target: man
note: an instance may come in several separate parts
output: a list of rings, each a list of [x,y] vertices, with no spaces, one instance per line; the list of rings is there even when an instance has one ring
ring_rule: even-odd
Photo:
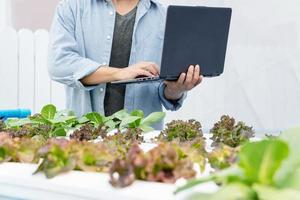
[[[162,105],[169,110],[178,110],[182,105],[188,91],[201,83],[200,66],[190,66],[187,73],[182,73],[177,81],[160,83],[154,82],[139,84],[132,84],[125,86],[110,85],[111,81],[131,79],[140,76],[153,76],[159,73],[158,65],[161,60],[164,26],[167,11],[155,0],[64,0],[58,5],[52,26],[50,42],[49,71],[51,78],[66,85],[67,105],[68,109],[74,110],[79,115],[94,111],[110,115],[124,108],[129,110],[142,109],[146,115],[152,112],[162,110]],[[162,129],[162,122],[154,128]]]

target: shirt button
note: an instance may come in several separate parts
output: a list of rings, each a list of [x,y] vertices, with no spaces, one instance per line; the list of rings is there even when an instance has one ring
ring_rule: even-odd
[[[108,64],[105,62],[103,62],[102,65],[104,65],[104,66]]]
[[[110,40],[111,38],[111,36],[107,36],[107,39]]]
[[[103,88],[100,88],[100,91],[101,93],[105,91],[104,90]]]
[[[114,14],[111,10],[109,13],[109,15],[113,15]]]

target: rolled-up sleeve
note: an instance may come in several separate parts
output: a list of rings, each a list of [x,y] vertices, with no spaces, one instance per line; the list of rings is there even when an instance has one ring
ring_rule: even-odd
[[[187,95],[186,91],[181,98],[179,100],[175,101],[171,101],[167,99],[166,98],[164,94],[164,92],[166,85],[162,82],[159,86],[158,88],[159,92],[159,96],[162,104],[165,108],[165,109],[173,111],[177,111],[178,110],[182,107],[183,103],[183,102],[187,96]]]
[[[76,24],[76,7],[75,3],[72,4],[73,1],[62,1],[57,7],[52,26],[50,34],[49,52],[48,59],[48,71],[51,78],[53,80],[74,88],[90,90],[96,87],[94,86],[84,86],[80,80],[86,76],[96,71],[100,66],[100,64],[90,59],[84,57],[80,54],[80,50],[78,44],[76,40],[75,32]]]

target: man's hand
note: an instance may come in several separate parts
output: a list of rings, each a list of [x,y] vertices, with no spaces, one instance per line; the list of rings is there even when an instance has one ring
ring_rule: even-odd
[[[192,64],[189,68],[187,73],[182,73],[177,81],[165,81],[166,86],[165,89],[164,93],[166,98],[169,100],[177,100],[181,98],[184,93],[184,92],[188,91],[192,89],[201,83],[203,79],[203,76],[200,76],[200,66],[198,65],[195,66],[195,68]]]
[[[158,76],[159,74],[158,66],[154,63],[150,62],[141,62],[136,64],[135,64],[125,68],[120,69],[115,75],[115,79],[118,80],[122,80],[133,79],[137,77],[138,76],[150,76],[148,77],[154,76]]]
[[[80,80],[82,84],[87,85],[95,85],[103,83],[107,83],[109,82],[122,80],[133,79],[137,77],[138,76],[155,76],[159,75],[159,72],[158,67],[155,63],[149,62],[141,62],[136,64],[135,64],[125,68],[119,68],[104,66],[99,67],[95,72],[85,77]]]

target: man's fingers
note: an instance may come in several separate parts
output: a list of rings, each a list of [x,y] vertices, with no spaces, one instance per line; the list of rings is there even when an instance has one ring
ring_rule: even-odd
[[[159,68],[157,64],[156,65],[154,62],[152,66],[155,71],[155,74],[158,75],[160,74]]]
[[[195,85],[199,80],[200,76],[200,66],[198,65],[196,65],[194,71],[192,83]]]
[[[149,72],[149,71],[142,69],[138,69],[137,72],[137,76],[146,76],[150,77],[154,75]]]
[[[199,79],[195,85],[196,86],[200,84],[203,80],[203,76],[201,75],[199,78]]]
[[[180,86],[182,86],[184,84],[186,77],[186,73],[181,73],[181,74],[176,82],[174,81],[165,81],[163,82],[167,85],[170,84],[174,84],[174,83]]]
[[[148,65],[150,66],[145,67],[145,70],[150,72],[151,74],[156,75],[157,75],[157,71],[155,69],[152,65]]]
[[[149,65],[147,68],[148,72],[149,71],[154,75],[158,75],[159,74],[158,69],[156,65]]]
[[[177,79],[177,83],[181,85],[185,83],[184,82],[186,78],[186,73],[181,73],[181,74],[178,80]]]
[[[142,68],[147,70],[151,72],[151,73],[155,75],[159,75],[159,72],[158,65],[152,62],[143,62],[142,64]]]
[[[191,65],[188,69],[188,71],[186,77],[185,83],[190,83],[192,80],[194,72],[194,66]]]
[[[185,82],[184,83],[184,87],[188,90],[192,89],[194,85],[195,84],[191,81],[193,81],[194,71],[194,66],[191,65],[188,70],[188,72],[186,76]]]

